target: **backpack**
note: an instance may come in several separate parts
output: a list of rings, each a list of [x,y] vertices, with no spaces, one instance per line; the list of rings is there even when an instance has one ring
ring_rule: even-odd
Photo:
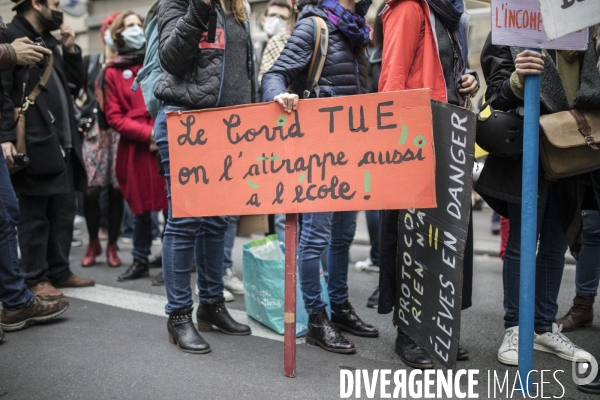
[[[154,94],[155,85],[162,75],[162,68],[161,68],[158,54],[159,46],[158,15],[158,8],[160,0],[156,0],[146,15],[144,26],[144,31],[146,39],[146,53],[144,58],[143,67],[139,71],[137,76],[131,88],[135,93],[140,85],[147,109],[152,118],[156,118],[159,110],[162,105],[162,101],[156,98]]]
[[[310,94],[314,91],[318,99],[320,90],[318,83],[323,69],[327,54],[329,35],[328,29],[326,23],[321,17],[311,16],[310,19],[312,19],[314,23],[314,28],[313,35],[315,43],[313,53],[309,67],[306,82],[306,86],[302,96],[305,99],[309,98]]]
[[[318,99],[320,92],[320,88],[318,84],[324,65],[327,56],[329,33],[326,23],[322,18],[315,16],[308,17],[313,20],[313,31],[314,47],[311,59],[307,72],[304,91],[302,93],[298,93],[298,87],[297,82],[293,82],[287,89],[287,93],[296,93],[303,99],[308,99],[313,91]]]

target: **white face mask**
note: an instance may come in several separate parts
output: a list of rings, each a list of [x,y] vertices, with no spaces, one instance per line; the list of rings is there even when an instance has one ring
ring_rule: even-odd
[[[115,45],[113,40],[109,29],[106,29],[104,35],[104,40],[105,44],[109,46],[112,50],[115,50]]]
[[[144,32],[142,28],[138,26],[134,26],[125,30],[121,32],[122,38],[129,48],[138,50],[142,48],[146,43],[146,39],[144,35]]]
[[[266,17],[265,22],[263,29],[269,37],[271,37],[277,34],[283,33],[287,30],[287,25],[285,21],[284,21],[279,17],[271,16],[273,17]]]

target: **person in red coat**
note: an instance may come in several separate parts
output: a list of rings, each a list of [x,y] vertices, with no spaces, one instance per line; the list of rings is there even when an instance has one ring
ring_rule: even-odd
[[[132,92],[131,87],[138,72],[142,67],[145,51],[145,39],[142,27],[142,18],[132,11],[124,11],[111,25],[111,34],[118,51],[119,56],[107,64],[103,78],[104,110],[109,126],[121,134],[116,160],[116,173],[118,182],[124,197],[135,215],[132,253],[134,261],[127,271],[118,277],[119,281],[138,279],[148,272],[148,259],[152,243],[150,211],[160,211],[168,207],[166,192],[166,180],[159,175],[156,157],[157,148],[155,142],[153,128],[154,122],[147,110],[141,91]]]

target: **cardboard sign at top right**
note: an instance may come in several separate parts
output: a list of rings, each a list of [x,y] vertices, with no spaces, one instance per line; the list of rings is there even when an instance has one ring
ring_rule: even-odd
[[[600,2],[597,0],[539,0],[542,15],[544,19],[544,30],[549,39],[553,40],[594,25],[600,23]]]
[[[583,50],[587,49],[589,34],[587,28],[563,37],[553,40],[549,40],[544,30],[540,5],[540,0],[492,0],[491,4],[492,18],[492,43],[496,45],[504,45],[543,49],[570,50]]]

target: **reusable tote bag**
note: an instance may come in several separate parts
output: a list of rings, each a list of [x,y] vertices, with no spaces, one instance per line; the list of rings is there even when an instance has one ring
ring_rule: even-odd
[[[243,277],[245,292],[245,300],[247,315],[280,334],[284,334],[284,300],[285,254],[277,235],[271,235],[244,245],[243,256]],[[305,310],[301,292],[299,279],[297,279],[296,306],[296,337],[304,336],[307,332],[308,320],[308,315]],[[329,300],[325,278],[321,267],[321,297],[327,305],[327,311],[330,316]]]

